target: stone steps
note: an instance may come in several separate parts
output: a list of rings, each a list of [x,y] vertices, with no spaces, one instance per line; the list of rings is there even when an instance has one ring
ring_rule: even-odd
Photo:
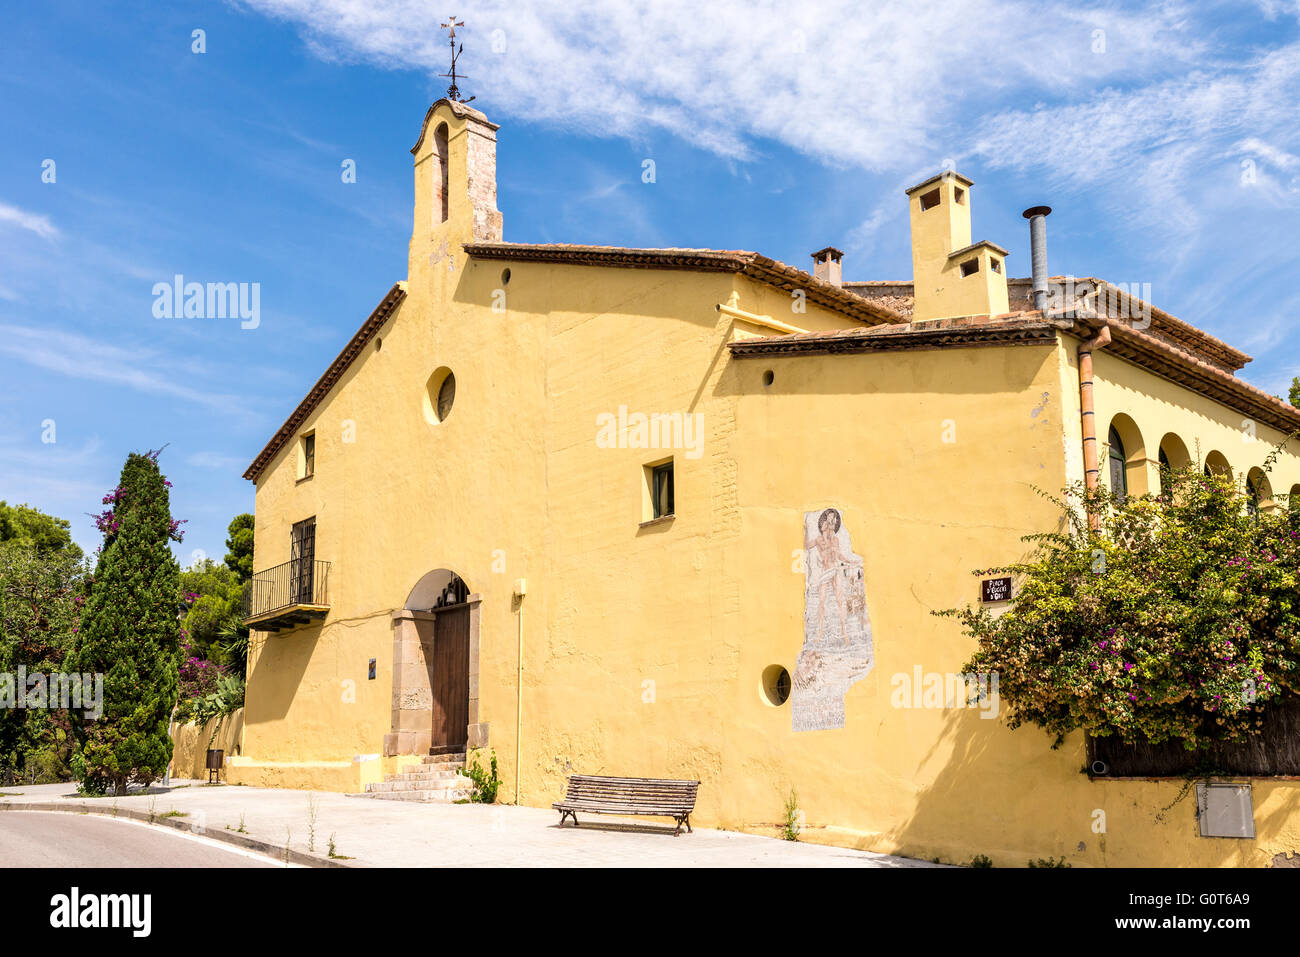
[[[453,774],[445,777],[410,777],[391,775],[386,778],[384,782],[369,784],[366,789],[372,793],[380,793],[394,791],[440,789],[473,786],[469,778]]]
[[[425,755],[419,765],[405,765],[401,771],[386,776],[385,781],[367,784],[363,797],[376,799],[410,801],[430,803],[452,803],[469,798],[472,788],[472,780],[460,773],[466,756],[462,754]]]
[[[432,755],[424,755],[421,762],[426,765],[434,765],[445,764],[458,768],[464,765],[466,758],[466,752]]]
[[[471,792],[469,788],[450,788],[435,790],[418,790],[383,792],[369,792],[360,796],[371,799],[392,800],[431,803],[453,803],[463,800],[468,800]]]

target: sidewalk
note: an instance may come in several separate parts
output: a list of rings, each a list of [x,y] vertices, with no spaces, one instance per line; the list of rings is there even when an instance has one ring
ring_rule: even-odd
[[[439,805],[376,800],[332,793],[173,781],[171,789],[154,786],[150,791],[121,798],[83,798],[71,783],[3,788],[0,804],[87,804],[111,813],[113,806],[162,817],[172,811],[185,812],[168,820],[189,823],[189,830],[220,840],[223,835],[239,835],[324,858],[332,835],[337,854],[350,857],[342,863],[353,866],[438,867],[497,866],[577,867],[932,867],[929,862],[859,851],[700,828],[675,838],[654,818],[652,824],[607,816],[587,818],[580,827],[557,827],[558,814],[548,809],[494,805]],[[313,836],[310,807],[317,808]]]

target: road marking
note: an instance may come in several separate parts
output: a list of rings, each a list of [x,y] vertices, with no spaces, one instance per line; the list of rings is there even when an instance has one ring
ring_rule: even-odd
[[[291,862],[287,864],[284,860],[265,853],[254,851],[176,828],[158,825],[123,817],[116,817],[106,814],[90,812],[84,812],[83,816],[107,820],[148,829],[156,833],[165,833],[260,862],[269,862],[281,867],[296,868],[305,868],[306,865]],[[41,810],[24,812],[31,814],[46,814],[62,816],[78,812]]]

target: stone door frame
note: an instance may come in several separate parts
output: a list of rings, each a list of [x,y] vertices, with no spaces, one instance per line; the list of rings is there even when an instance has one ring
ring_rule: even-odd
[[[429,754],[432,741],[433,703],[431,664],[433,659],[431,643],[436,640],[436,621],[439,610],[423,611],[403,608],[392,612],[393,642],[392,731],[384,735],[384,756]],[[455,608],[469,606],[468,707],[467,750],[487,746],[489,725],[479,720],[479,641],[482,594],[474,593]]]

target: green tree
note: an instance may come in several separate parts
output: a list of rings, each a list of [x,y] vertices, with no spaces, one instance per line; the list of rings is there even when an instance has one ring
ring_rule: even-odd
[[[82,550],[71,540],[70,523],[66,520],[57,518],[25,505],[10,506],[0,499],[0,543],[13,541],[26,542],[43,551],[65,552],[78,562],[82,557]]]
[[[13,682],[15,699],[28,690],[16,683],[20,665],[30,674],[49,675],[61,669],[75,633],[84,595],[85,572],[76,546],[49,549],[22,538],[14,537],[0,543],[0,673]],[[70,727],[67,714],[50,708],[18,708],[0,707],[0,784],[26,781],[65,780],[71,753]]]
[[[1293,377],[1289,392],[1289,401],[1293,406],[1300,407],[1300,377]]]
[[[228,537],[226,541],[228,552],[225,558],[225,563],[238,577],[238,581],[242,583],[251,579],[253,572],[253,550],[255,518],[252,514],[244,513],[235,517],[228,526]]]
[[[940,612],[957,617],[978,646],[966,670],[999,675],[998,691],[1013,727],[1029,722],[1050,732],[1059,746],[1065,735],[1079,729],[1097,737],[1117,734],[1126,743],[1179,741],[1190,750],[1246,741],[1258,731],[1264,711],[1284,696],[1300,695],[1300,510],[1251,513],[1232,479],[1188,468],[1168,473],[1165,493],[1121,500],[1101,490],[1089,492],[1075,486],[1063,502],[1069,531],[1027,537],[1037,548],[1029,559],[1006,568],[1021,580],[1011,607],[996,618],[981,608]],[[1086,514],[1089,509],[1103,516],[1099,531],[1091,531]]]
[[[219,656],[220,652],[214,648],[226,631],[240,622],[243,585],[239,582],[237,573],[225,565],[218,565],[210,559],[206,559],[180,572],[180,588],[185,602],[189,607],[185,615],[183,624],[191,646],[191,653],[204,657]]]
[[[168,484],[158,469],[156,452],[129,455],[122,470],[120,485],[103,500],[109,507],[96,521],[105,537],[70,664],[73,671],[104,675],[103,714],[97,721],[76,724],[86,789],[123,793],[129,783],[148,784],[164,774],[173,750],[167,727],[177,700],[180,633],[178,614],[179,570],[168,543],[181,538],[180,523],[170,517]]]

